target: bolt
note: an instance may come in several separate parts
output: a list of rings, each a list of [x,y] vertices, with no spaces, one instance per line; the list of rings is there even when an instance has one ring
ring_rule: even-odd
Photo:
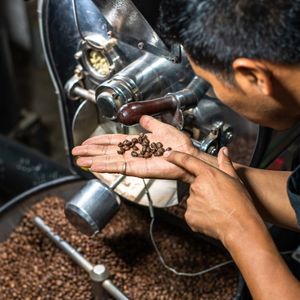
[[[81,52],[83,51],[79,51],[75,53],[74,58],[77,60],[81,57],[83,53]]]
[[[233,132],[231,131],[227,131],[225,135],[225,137],[228,143],[230,143],[232,141],[233,137]]]
[[[213,146],[210,146],[207,151],[207,153],[213,155],[213,156],[217,155],[218,150],[217,147]]]
[[[218,129],[215,128],[211,130],[211,132],[213,135],[217,135],[218,133]]]
[[[179,57],[177,56],[175,56],[171,58],[171,62],[176,64],[177,63],[179,62]]]
[[[139,42],[138,44],[138,48],[141,50],[143,50],[145,45],[144,46],[144,42]]]

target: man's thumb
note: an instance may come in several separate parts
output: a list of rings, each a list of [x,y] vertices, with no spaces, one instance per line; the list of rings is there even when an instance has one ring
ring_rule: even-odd
[[[222,147],[219,151],[217,159],[218,161],[218,166],[220,170],[235,178],[239,178],[233,166],[232,162],[229,157],[229,152],[227,147]]]

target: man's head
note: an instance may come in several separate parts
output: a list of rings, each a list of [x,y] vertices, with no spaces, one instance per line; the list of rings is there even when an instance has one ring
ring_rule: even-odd
[[[224,102],[248,118],[263,125],[280,129],[293,125],[300,117],[300,88],[295,81],[300,79],[300,0],[163,0],[161,12],[161,30],[166,37],[183,45],[189,57],[196,74],[209,81],[212,85],[218,97]]]

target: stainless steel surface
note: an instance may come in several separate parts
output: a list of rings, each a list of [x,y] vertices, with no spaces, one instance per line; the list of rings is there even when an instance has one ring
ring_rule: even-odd
[[[33,221],[38,228],[50,239],[62,250],[69,256],[70,256],[72,260],[85,270],[86,272],[91,273],[93,269],[93,265],[87,260],[69,244],[65,241],[58,235],[54,233],[50,227],[45,224],[43,220],[39,217],[35,217]]]
[[[100,9],[103,15],[111,26],[111,29],[114,35],[119,39],[141,49],[146,49],[148,51],[158,55],[162,55],[171,59],[174,56],[170,53],[165,45],[156,33],[136,7],[130,0],[93,0]]]
[[[176,92],[167,94],[166,97],[171,96],[177,103],[177,107],[176,111],[165,114],[162,118],[163,121],[174,126],[180,130],[184,130],[184,118],[183,111],[187,110],[198,105],[196,104],[199,103],[205,95],[208,90],[210,86],[207,82],[200,78],[195,76],[186,88]]]
[[[74,95],[75,95],[81,98],[86,99],[92,102],[96,103],[95,94],[96,93],[92,90],[87,90],[83,88],[79,87],[81,86],[76,86],[73,91]]]
[[[86,184],[65,206],[65,212],[66,216],[72,225],[78,229],[78,230],[87,235],[92,235],[98,233],[110,220],[118,210],[120,203],[119,196],[112,191],[119,185],[126,176],[122,175],[117,178],[117,179],[109,188],[96,179],[89,180]]]
[[[179,64],[174,64],[163,58],[157,57],[148,53],[142,56],[114,76],[114,77],[98,86],[96,92],[96,99],[99,109],[100,114],[110,119],[116,119],[118,110],[126,103],[133,101],[140,101],[161,96],[169,92],[177,91],[186,86],[193,76],[191,69],[186,60],[185,63]]]
[[[246,143],[247,149],[251,154],[241,160],[241,154],[237,161],[246,165],[250,164],[256,147],[258,134],[259,130],[259,126],[247,120],[216,99],[207,97],[198,102],[197,107],[192,110],[193,120],[195,127],[199,128],[201,133],[200,144],[201,142],[203,151],[208,150],[211,145],[211,142],[218,141],[221,146],[229,143],[229,148],[235,150],[234,153],[239,147],[239,143]],[[214,125],[221,123],[227,126],[215,135],[214,133],[216,126]],[[220,147],[216,147],[216,150],[211,149],[209,152],[213,151],[215,154]],[[235,161],[235,156],[231,158]]]
[[[72,122],[72,128],[74,145],[78,145],[80,144],[89,137],[90,137],[94,130],[98,125],[98,112],[97,108],[95,104],[87,100],[86,100],[81,103],[76,112],[74,116],[74,118]]]

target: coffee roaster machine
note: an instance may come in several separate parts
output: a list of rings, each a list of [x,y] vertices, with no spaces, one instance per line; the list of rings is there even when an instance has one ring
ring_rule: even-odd
[[[137,123],[142,114],[154,115],[188,133],[196,147],[214,156],[222,145],[228,145],[234,150],[238,150],[241,143],[245,145],[248,153],[233,158],[247,164],[254,163],[258,158],[257,149],[263,129],[244,119],[219,102],[206,82],[194,75],[185,53],[180,45],[166,45],[158,33],[157,20],[159,1],[147,4],[143,1],[115,1],[65,0],[58,3],[51,1],[40,1],[40,25],[44,49],[50,71],[58,96],[66,150],[72,171],[86,178],[98,178],[89,181],[78,197],[66,205],[66,214],[70,221],[82,231],[91,234],[99,231],[104,224],[101,219],[108,220],[107,216],[113,215],[118,206],[115,194],[111,189],[104,188],[103,183],[109,186],[117,179],[117,175],[105,174],[91,174],[80,169],[74,164],[74,159],[70,154],[72,147],[79,144],[90,136],[109,133],[137,133],[142,130]],[[173,181],[147,180],[147,188],[152,196],[154,206],[163,207],[177,204],[183,188]],[[122,197],[143,205],[148,205],[144,184],[141,179],[127,177],[114,186],[116,193]],[[156,192],[164,190],[163,194]]]
[[[1,213],[6,212],[15,205],[15,221],[11,223],[13,228],[25,209],[33,203],[40,192],[67,193],[66,215],[70,222],[82,232],[89,235],[98,233],[117,211],[120,200],[130,201],[143,206],[149,206],[149,194],[155,207],[161,208],[176,205],[186,193],[186,186],[175,181],[142,179],[114,174],[93,174],[77,167],[71,153],[72,146],[79,145],[90,136],[112,133],[138,133],[143,130],[138,124],[139,117],[143,114],[152,115],[186,132],[199,149],[212,155],[216,155],[220,147],[227,145],[231,150],[233,160],[244,164],[261,167],[266,167],[299,136],[300,129],[295,128],[292,132],[275,133],[250,122],[234,112],[219,101],[208,84],[193,73],[184,51],[180,45],[168,45],[161,39],[157,21],[159,1],[121,0],[38,0],[38,7],[40,31],[45,56],[51,77],[57,94],[66,153],[73,176],[44,185],[15,198],[2,209]],[[6,233],[1,239],[7,237]]]

